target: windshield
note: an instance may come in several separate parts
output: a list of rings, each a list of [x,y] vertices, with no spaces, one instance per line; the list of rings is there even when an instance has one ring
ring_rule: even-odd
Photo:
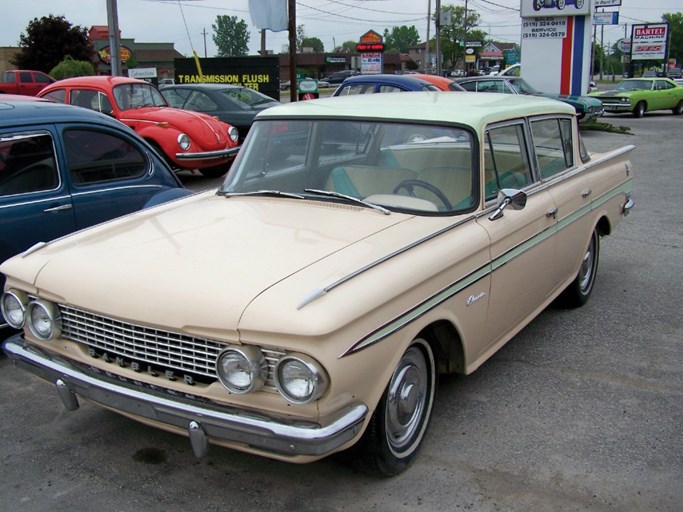
[[[119,109],[124,110],[152,106],[168,106],[166,102],[158,90],[150,84],[144,83],[131,83],[116,86],[113,90],[114,97]]]
[[[262,120],[254,124],[241,151],[220,191],[225,196],[260,192],[271,196],[294,194],[305,199],[348,202],[355,198],[392,210],[431,213],[452,213],[472,209],[477,203],[477,181],[474,177],[475,145],[473,135],[465,129],[450,127],[337,119],[333,120]]]
[[[224,89],[219,92],[236,102],[241,108],[250,109],[255,106],[267,103],[275,102],[275,100],[264,94],[247,87],[241,87],[235,88]]]
[[[617,90],[620,91],[651,90],[653,81],[651,80],[630,80],[621,82],[617,87]]]
[[[514,80],[511,80],[511,85],[515,91],[519,94],[523,94],[532,95],[538,94],[538,92],[529,84],[524,80],[522,79],[518,79]]]

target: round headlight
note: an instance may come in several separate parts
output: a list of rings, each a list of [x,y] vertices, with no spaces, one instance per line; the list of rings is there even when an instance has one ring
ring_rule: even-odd
[[[62,322],[61,315],[56,305],[50,302],[42,300],[36,300],[29,304],[27,310],[27,323],[32,334],[41,340],[46,341],[56,338],[61,334]]]
[[[232,393],[243,394],[258,390],[263,386],[266,380],[268,371],[267,363],[263,354],[259,349],[253,346],[243,346],[241,347],[233,347],[223,350],[219,355],[217,362],[217,374],[221,383]]]
[[[300,354],[296,355],[287,355],[279,360],[275,369],[275,381],[277,389],[286,399],[294,403],[303,404],[313,401],[323,395],[327,388],[328,379],[324,371],[316,361],[305,355]]]
[[[187,134],[183,133],[181,133],[177,138],[177,142],[180,148],[185,151],[189,149],[191,144],[191,142],[190,138]]]
[[[239,137],[238,129],[234,126],[230,126],[228,130],[228,134],[230,138],[233,142],[237,142]]]
[[[23,292],[12,290],[10,290],[3,294],[0,304],[2,314],[6,321],[12,328],[19,329],[23,327],[26,316],[26,308],[29,300],[27,294]]]

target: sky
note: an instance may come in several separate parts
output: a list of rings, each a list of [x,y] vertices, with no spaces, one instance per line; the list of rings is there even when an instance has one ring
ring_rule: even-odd
[[[260,33],[252,24],[247,0],[117,0],[118,20],[122,38],[133,39],[137,42],[172,42],[180,53],[190,57],[194,49],[200,57],[215,57],[216,48],[212,38],[216,17],[220,15],[236,16],[245,20],[250,31],[249,52],[254,55],[260,48]],[[382,34],[385,28],[404,25],[416,27],[422,39],[426,39],[428,10],[434,11],[436,0],[304,0],[296,2],[297,25],[304,25],[306,37],[317,37],[323,42],[326,52],[348,40],[357,41],[362,33],[372,30]],[[73,25],[89,28],[94,25],[107,25],[106,0],[18,0],[0,16],[0,46],[17,46],[21,35],[32,19],[50,15],[63,16]],[[520,43],[519,0],[468,0],[468,9],[476,10],[480,15],[479,29],[488,33],[493,40]],[[605,11],[620,10],[620,26],[604,26],[601,39],[606,47],[624,36],[626,22],[630,33],[630,25],[661,21],[662,14],[669,12],[683,12],[683,0],[622,0],[622,7],[605,7]],[[276,32],[266,31],[266,48],[278,54],[287,46],[288,36],[286,31]],[[442,5],[464,5],[466,0],[441,0]],[[435,33],[433,23],[430,28],[430,37]],[[602,31],[598,28],[598,43]]]

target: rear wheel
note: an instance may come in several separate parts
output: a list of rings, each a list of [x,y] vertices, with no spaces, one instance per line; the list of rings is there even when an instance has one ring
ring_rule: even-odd
[[[364,470],[388,476],[396,475],[408,467],[418,452],[430,420],[436,385],[436,369],[432,350],[427,341],[418,338],[414,340],[401,358],[391,377],[390,381],[357,448],[359,458]]]
[[[678,102],[678,104],[672,110],[674,115],[679,115],[683,114],[683,100],[682,100]]]
[[[598,229],[594,230],[587,248],[584,253],[579,271],[575,279],[563,292],[559,298],[560,305],[570,308],[576,308],[582,306],[588,301],[594,285],[598,266],[599,256],[599,248],[600,242]]]
[[[638,118],[642,118],[644,115],[646,111],[646,106],[645,102],[641,101],[642,102],[638,102],[633,111],[633,113],[634,117]]]

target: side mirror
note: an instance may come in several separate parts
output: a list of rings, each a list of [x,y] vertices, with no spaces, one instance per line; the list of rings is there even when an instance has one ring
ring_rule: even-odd
[[[525,192],[515,189],[501,189],[498,193],[497,200],[498,206],[494,213],[489,216],[489,220],[494,221],[502,217],[505,209],[509,206],[513,210],[521,210],[526,206],[527,196]]]

